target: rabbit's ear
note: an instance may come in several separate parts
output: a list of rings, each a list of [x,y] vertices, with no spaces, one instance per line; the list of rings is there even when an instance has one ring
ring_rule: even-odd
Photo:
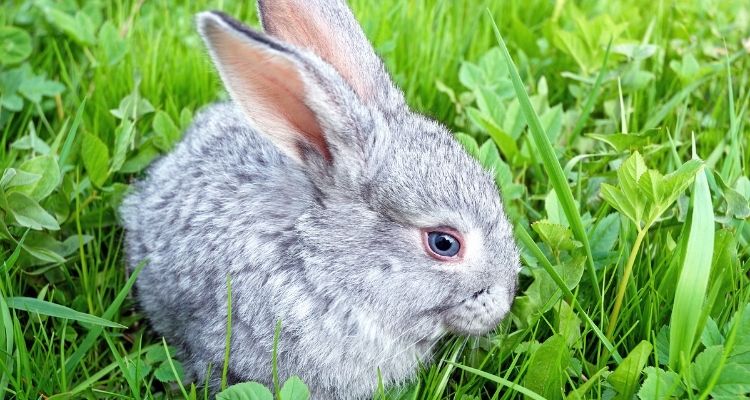
[[[338,132],[345,131],[345,126],[353,125],[351,107],[356,107],[357,97],[345,84],[333,69],[310,54],[298,51],[264,34],[251,30],[232,18],[219,12],[203,12],[198,15],[199,31],[209,47],[212,58],[231,97],[260,132],[265,135],[286,154],[300,162],[304,162],[308,150],[313,150],[329,162],[332,158],[331,149],[344,147],[338,142],[355,140],[352,138],[326,137],[326,131]]]
[[[258,0],[259,13],[264,30],[270,34],[292,44],[312,51],[335,68],[366,104],[386,109],[404,106],[403,94],[395,87],[382,62],[367,39],[362,29],[344,0]]]

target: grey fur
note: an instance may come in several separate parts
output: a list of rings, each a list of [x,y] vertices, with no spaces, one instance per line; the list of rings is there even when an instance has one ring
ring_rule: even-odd
[[[413,378],[419,364],[430,362],[432,345],[447,332],[482,334],[492,329],[509,310],[515,290],[519,256],[492,177],[469,156],[443,126],[406,108],[402,95],[385,74],[371,73],[379,93],[374,102],[362,101],[333,68],[312,53],[251,30],[218,13],[202,13],[198,25],[205,34],[205,23],[220,23],[245,35],[250,44],[276,50],[293,59],[315,90],[307,100],[322,125],[333,159],[329,162],[302,143],[303,161],[296,161],[282,153],[235,103],[218,103],[203,109],[176,148],[149,168],[147,177],[134,185],[121,210],[126,230],[126,250],[130,270],[143,260],[149,261],[136,282],[138,302],[155,330],[178,348],[191,379],[202,380],[210,363],[216,372],[223,366],[227,303],[227,278],[231,278],[233,322],[229,374],[233,381],[256,380],[270,385],[273,334],[276,321],[283,323],[278,359],[281,379],[298,374],[309,386],[315,399],[357,399],[369,397],[376,388],[378,368],[386,384],[399,384]],[[464,262],[440,262],[425,254],[419,228],[450,226],[464,234],[468,248]],[[347,6],[337,0],[312,0],[309,4],[325,12]],[[361,41],[350,47],[373,52],[360,32],[347,36]],[[347,9],[345,28],[360,29]],[[383,68],[376,59],[369,58],[364,68]],[[215,386],[218,372],[210,378]]]

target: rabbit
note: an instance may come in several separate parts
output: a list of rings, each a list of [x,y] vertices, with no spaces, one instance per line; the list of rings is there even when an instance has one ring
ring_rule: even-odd
[[[463,149],[446,127],[410,109],[344,0],[259,0],[258,9],[265,34],[247,27],[218,10],[197,14],[197,27],[231,99],[202,109],[175,148],[150,166],[144,178],[135,183],[121,205],[128,270],[146,262],[136,281],[135,297],[153,329],[178,349],[188,379],[206,383],[216,391],[223,373],[229,308],[231,312],[230,348],[226,376],[230,384],[250,380],[271,385],[275,326],[281,324],[276,360],[281,381],[296,374],[307,384],[313,399],[364,399],[374,394],[380,378],[385,386],[403,384],[415,378],[420,366],[430,364],[436,343],[447,334],[482,335],[494,329],[512,306],[520,264],[519,253],[493,177]]]

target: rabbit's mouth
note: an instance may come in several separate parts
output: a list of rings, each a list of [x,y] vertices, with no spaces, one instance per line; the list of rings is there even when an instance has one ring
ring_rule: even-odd
[[[493,285],[476,292],[456,305],[445,311],[444,316],[444,321],[450,331],[461,334],[476,335],[482,335],[494,329],[510,309],[513,297],[506,288],[500,285]]]

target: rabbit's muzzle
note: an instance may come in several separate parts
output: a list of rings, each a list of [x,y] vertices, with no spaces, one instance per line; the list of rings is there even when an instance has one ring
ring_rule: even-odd
[[[484,334],[495,328],[497,325],[509,311],[513,300],[513,291],[503,285],[497,284],[480,290],[444,312],[444,320],[449,330],[459,334],[478,335]]]

